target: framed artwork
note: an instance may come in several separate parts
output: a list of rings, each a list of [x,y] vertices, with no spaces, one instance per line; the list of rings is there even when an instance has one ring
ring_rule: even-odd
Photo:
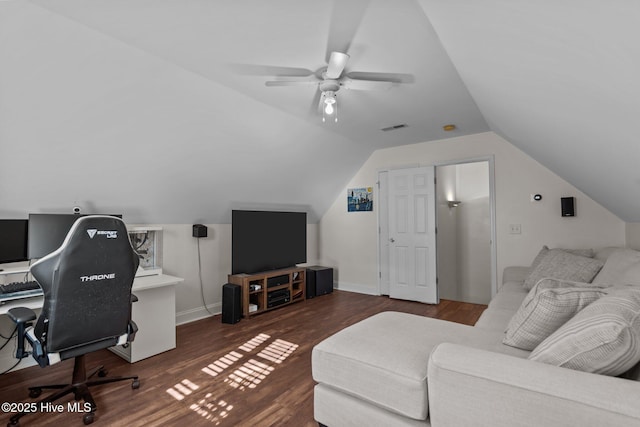
[[[373,211],[373,187],[364,187],[362,188],[352,188],[347,190],[347,200],[348,212],[354,212]]]

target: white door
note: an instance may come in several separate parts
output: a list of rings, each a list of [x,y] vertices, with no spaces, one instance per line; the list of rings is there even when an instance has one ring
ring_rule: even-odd
[[[389,171],[388,183],[389,197],[389,261],[390,297],[435,304],[439,303],[436,279],[435,187],[433,166]]]

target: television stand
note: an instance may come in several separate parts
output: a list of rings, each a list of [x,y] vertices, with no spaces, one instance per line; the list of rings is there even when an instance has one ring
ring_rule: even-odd
[[[228,275],[228,282],[237,285],[241,286],[242,302],[242,313],[245,318],[273,309],[296,302],[305,300],[306,284],[306,268],[302,267],[293,267],[291,268],[281,269],[251,274],[232,274]],[[256,309],[250,312],[250,304],[255,305]]]

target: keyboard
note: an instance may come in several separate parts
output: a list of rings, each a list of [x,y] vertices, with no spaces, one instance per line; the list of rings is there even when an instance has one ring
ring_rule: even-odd
[[[16,299],[25,298],[42,295],[44,293],[36,281],[27,281],[25,282],[13,282],[2,285],[0,285],[0,303]]]

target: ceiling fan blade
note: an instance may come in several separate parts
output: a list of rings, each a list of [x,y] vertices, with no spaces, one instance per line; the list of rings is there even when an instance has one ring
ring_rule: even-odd
[[[230,67],[235,73],[243,75],[264,76],[298,77],[306,77],[314,74],[314,72],[310,70],[302,68],[273,66],[252,64],[231,64]]]
[[[413,83],[415,80],[413,74],[393,73],[363,72],[353,71],[346,74],[346,77],[356,80],[364,80],[385,82],[400,83]]]
[[[349,55],[344,53],[338,52],[332,52],[329,61],[325,76],[328,79],[334,80],[339,78],[343,71],[349,58]]]
[[[392,87],[397,84],[396,82],[379,80],[366,80],[345,78],[340,83],[342,89],[353,90],[364,90],[379,91],[386,90]]]
[[[302,86],[317,85],[319,81],[315,80],[285,80],[265,81],[265,85],[269,87],[295,86]]]
[[[322,93],[318,90],[315,94],[313,99],[310,105],[310,111],[312,115],[316,115],[318,113],[322,111],[323,101]]]
[[[326,55],[326,61],[330,63],[330,57],[332,52],[348,52],[349,48],[361,22],[370,0],[351,0],[347,1],[341,0],[335,0],[332,11],[329,32]]]

